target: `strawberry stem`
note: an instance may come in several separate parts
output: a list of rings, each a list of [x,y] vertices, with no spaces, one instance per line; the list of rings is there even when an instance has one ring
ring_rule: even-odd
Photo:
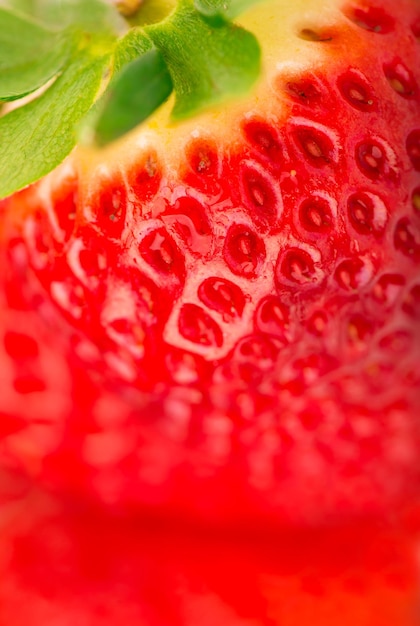
[[[126,18],[131,18],[135,16],[138,12],[144,0],[112,0],[121,15]]]

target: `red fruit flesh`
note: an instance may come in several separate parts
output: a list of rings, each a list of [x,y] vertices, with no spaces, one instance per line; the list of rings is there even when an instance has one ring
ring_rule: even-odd
[[[303,71],[281,63],[268,79],[272,92],[261,104],[241,112],[231,136],[221,140],[206,129],[190,134],[178,165],[169,167],[162,147],[141,148],[118,168],[114,163],[87,173],[75,157],[46,180],[8,200],[3,208],[6,216],[0,352],[1,380],[5,391],[0,399],[2,464],[23,469],[50,486],[94,498],[120,511],[144,510],[214,522],[324,523],[354,516],[384,515],[419,496],[420,335],[419,82],[418,4],[408,1],[400,8],[389,0],[376,9],[369,4],[346,5],[337,24],[316,30],[303,24],[299,37],[321,54],[322,62]]]

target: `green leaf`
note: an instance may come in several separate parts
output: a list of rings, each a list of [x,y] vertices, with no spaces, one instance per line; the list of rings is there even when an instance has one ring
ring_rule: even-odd
[[[94,128],[94,141],[99,145],[104,145],[117,139],[134,128],[150,116],[169,96],[173,88],[171,78],[161,53],[154,47],[124,67],[111,82],[107,91],[99,106],[99,112]]]
[[[233,19],[252,6],[262,1],[260,0],[194,0],[194,5],[198,12],[199,12],[204,16],[208,18],[220,18]]]
[[[255,37],[249,32],[233,24],[226,22],[215,28],[199,13],[194,8],[192,0],[179,0],[178,10],[161,23],[144,28],[162,54],[170,71],[176,95],[175,105],[172,114],[173,120],[181,120],[215,105],[219,105],[229,99],[247,93],[255,83],[260,73],[260,47]]]
[[[106,0],[0,0],[0,6],[4,6],[14,10],[23,12],[45,25],[62,30],[70,25],[76,25],[79,30],[84,30],[91,33],[98,33],[111,32],[115,34],[118,30],[122,33],[124,21],[112,3]]]
[[[4,197],[44,176],[56,166],[69,154],[76,142],[76,125],[87,112],[96,98],[101,85],[104,72],[110,61],[109,55],[100,58],[94,57],[85,50],[77,55],[46,92],[28,104],[12,111],[0,119],[0,197]]]
[[[0,197],[4,197],[42,177],[62,161],[75,145],[78,130],[91,124],[88,135],[102,145],[119,137],[140,123],[167,99],[174,88],[176,97],[172,117],[176,120],[184,119],[249,91],[259,76],[260,66],[260,49],[255,36],[226,19],[258,0],[228,0],[228,5],[221,8],[215,0],[176,0],[146,0],[142,6],[153,8],[152,15],[162,14],[162,21],[127,32],[110,0],[0,0],[0,6],[14,4],[22,10],[21,14],[0,9],[0,77],[0,100],[14,99],[45,85],[45,91],[35,99],[0,118]],[[111,76],[107,91],[97,100],[105,75]],[[116,42],[116,32],[123,36]],[[199,11],[193,5],[198,2]]]
[[[0,8],[0,100],[13,100],[29,93],[39,88],[60,72],[68,60],[71,49],[74,45],[74,34],[68,30],[61,33],[56,33],[41,26],[34,21]]]

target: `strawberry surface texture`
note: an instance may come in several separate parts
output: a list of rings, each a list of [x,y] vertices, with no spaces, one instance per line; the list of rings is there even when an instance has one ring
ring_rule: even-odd
[[[280,0],[266,1],[252,8],[238,20],[258,36],[262,49],[263,75],[249,96],[174,125],[168,123],[167,104],[127,137],[102,150],[79,147],[49,176],[2,201],[0,323],[0,466],[80,502],[89,500],[120,514],[194,520],[219,525],[310,526],[364,518],[393,516],[420,498],[420,8],[418,0],[382,1],[301,0],[290,5]]]

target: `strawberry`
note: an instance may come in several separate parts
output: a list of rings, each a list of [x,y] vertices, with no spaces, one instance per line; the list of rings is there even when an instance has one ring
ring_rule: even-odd
[[[189,91],[200,70],[189,67],[190,44],[199,55],[201,40],[192,29],[186,47],[165,32],[167,22],[178,27],[190,23],[219,40],[231,31],[227,17],[211,10],[219,3],[181,1],[176,13],[144,28],[160,55],[141,40],[144,65],[129,64],[126,72],[143,72],[146,64],[174,85],[176,125],[170,123],[167,83],[162,84],[162,106],[128,136],[98,150],[90,144],[106,143],[121,132],[109,123],[119,92],[107,109],[100,98],[81,145],[53,172],[3,201],[1,336],[1,465],[24,472],[51,489],[98,502],[120,513],[143,513],[222,524],[323,524],[345,519],[391,515],[419,497],[420,333],[420,143],[419,6],[417,0],[348,2],[307,0],[289,7],[279,0],[263,1],[240,18],[241,55],[254,48],[246,33],[255,33],[262,47],[262,75],[248,95],[220,105],[211,95],[202,107],[202,90]],[[25,111],[48,111],[44,100],[51,90],[65,90],[65,79],[58,79],[38,100],[1,118],[12,136]],[[21,168],[10,165],[4,196],[20,186]],[[24,184],[44,174],[41,148],[38,158]],[[199,63],[220,58],[211,50]],[[117,68],[123,55],[117,43]],[[121,71],[121,83],[132,75]]]
[[[418,626],[418,535],[407,535],[402,529],[386,528],[381,524],[330,529],[296,530],[256,538],[244,532],[203,532],[195,527],[180,528],[171,524],[158,526],[102,516],[90,509],[75,508],[31,488],[20,479],[2,476],[0,496],[2,503],[0,515],[0,625],[29,626],[82,623],[87,626],[127,624],[162,626],[210,626],[216,622],[232,626],[336,626]]]

